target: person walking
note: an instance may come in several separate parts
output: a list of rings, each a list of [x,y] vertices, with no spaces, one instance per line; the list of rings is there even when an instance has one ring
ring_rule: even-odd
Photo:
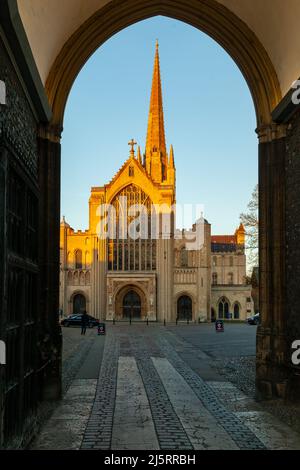
[[[88,316],[86,311],[84,311],[82,316],[81,323],[81,335],[85,335],[86,334],[86,330],[88,323],[89,320],[89,316]]]

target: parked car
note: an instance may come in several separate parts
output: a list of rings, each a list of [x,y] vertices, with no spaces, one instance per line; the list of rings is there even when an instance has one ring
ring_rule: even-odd
[[[248,324],[254,325],[258,325],[260,322],[260,313],[257,313],[252,316],[248,317],[246,321],[247,321]]]
[[[71,326],[81,326],[81,324],[82,314],[74,314],[70,315],[61,321],[61,325],[64,326],[68,327]],[[99,322],[99,320],[89,315],[88,314],[89,319],[88,326],[89,328],[93,328],[94,326],[98,326]]]

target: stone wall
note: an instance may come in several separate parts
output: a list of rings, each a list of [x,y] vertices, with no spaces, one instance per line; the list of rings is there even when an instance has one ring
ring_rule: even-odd
[[[288,346],[294,339],[300,339],[300,110],[292,118],[287,128],[286,147],[286,199],[285,203],[286,211],[286,293],[287,307],[286,311],[287,319],[287,336]]]
[[[0,447],[22,448],[30,441],[36,429],[37,416],[40,402],[45,398],[45,394],[50,378],[54,376],[60,382],[59,367],[54,366],[55,360],[59,365],[60,355],[60,345],[57,341],[58,333],[58,322],[53,310],[51,317],[41,306],[42,295],[46,292],[45,277],[41,276],[41,248],[50,251],[43,239],[40,221],[41,212],[40,165],[38,138],[39,117],[30,97],[31,93],[24,84],[21,72],[15,62],[15,58],[1,29],[0,32],[0,80],[4,81],[6,86],[6,105],[0,105],[0,339],[5,341],[7,349],[7,362],[5,367],[1,367],[0,388]]]

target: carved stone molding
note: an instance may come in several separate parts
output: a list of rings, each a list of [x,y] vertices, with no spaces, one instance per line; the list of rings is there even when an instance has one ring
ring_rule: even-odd
[[[272,123],[264,125],[259,126],[256,130],[258,137],[260,143],[264,143],[269,142],[286,137],[287,128],[287,124],[279,124],[272,122]]]

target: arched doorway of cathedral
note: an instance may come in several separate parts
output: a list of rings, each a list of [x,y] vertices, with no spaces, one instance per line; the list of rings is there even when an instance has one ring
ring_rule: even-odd
[[[215,322],[216,320],[216,313],[214,308],[212,306],[211,311],[211,322]]]
[[[83,313],[86,309],[86,298],[83,294],[79,293],[78,293],[73,296],[73,302],[72,300],[73,308],[73,312],[74,314],[78,314]]]
[[[182,295],[178,298],[177,303],[177,318],[179,321],[190,320],[191,322],[193,315],[193,303],[191,297],[187,295]]]
[[[141,319],[141,299],[138,293],[134,290],[129,290],[123,299],[123,318]]]
[[[147,299],[145,294],[141,288],[133,284],[132,285],[128,285],[120,289],[115,298],[115,319],[120,320],[141,320],[147,318]]]
[[[50,124],[41,130],[41,148],[46,157],[39,159],[46,164],[41,171],[49,176],[44,180],[57,182],[56,186],[44,184],[45,200],[51,199],[52,203],[44,213],[45,227],[43,236],[52,243],[53,250],[57,249],[57,275],[59,271],[58,245],[59,210],[57,202],[60,197],[59,173],[60,163],[60,141],[66,102],[71,88],[80,70],[95,50],[114,34],[136,22],[159,15],[175,18],[193,26],[204,32],[217,41],[231,56],[242,72],[251,92],[257,119],[257,132],[259,139],[259,156],[260,256],[260,307],[262,322],[258,329],[257,340],[257,385],[262,394],[272,394],[278,380],[282,381],[280,374],[282,370],[281,358],[286,355],[286,345],[284,341],[278,341],[277,335],[286,336],[284,316],[285,294],[285,286],[282,267],[285,263],[285,215],[284,128],[272,120],[272,112],[282,98],[280,84],[273,64],[263,45],[247,24],[218,1],[179,0],[175,2],[144,0],[125,0],[122,9],[118,2],[112,2],[100,9],[86,21],[82,23],[64,44],[52,65],[46,83],[46,90],[53,114]],[[58,277],[53,271],[51,291],[57,292]],[[222,302],[217,313],[224,316],[230,305]],[[45,254],[46,258],[52,260],[52,254]],[[49,265],[53,266],[56,264],[49,261]],[[275,267],[270,271],[269,266]]]

